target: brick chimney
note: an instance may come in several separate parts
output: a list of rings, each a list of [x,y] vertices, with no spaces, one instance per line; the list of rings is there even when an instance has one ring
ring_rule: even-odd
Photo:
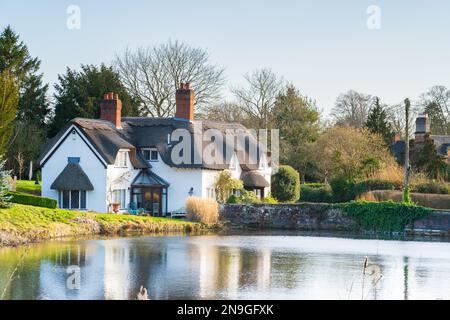
[[[421,114],[423,115],[419,115],[416,119],[416,123],[415,140],[417,142],[423,142],[425,137],[425,135],[430,133],[431,123],[431,121],[427,114]]]
[[[190,83],[181,83],[179,88],[176,92],[176,109],[175,118],[182,119],[189,121],[194,121],[194,98],[195,94],[194,90],[190,89]]]
[[[100,103],[101,114],[100,119],[109,121],[113,123],[118,129],[121,128],[121,115],[122,103],[117,94],[112,92],[104,94],[103,100]]]

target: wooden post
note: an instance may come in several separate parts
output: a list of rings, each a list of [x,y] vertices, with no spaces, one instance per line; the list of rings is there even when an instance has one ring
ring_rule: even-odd
[[[403,202],[410,202],[409,194],[410,174],[409,152],[409,138],[410,132],[409,123],[410,102],[408,98],[404,100],[405,104],[405,118],[406,116],[405,123],[405,155],[404,172],[405,180],[404,178],[404,183]]]

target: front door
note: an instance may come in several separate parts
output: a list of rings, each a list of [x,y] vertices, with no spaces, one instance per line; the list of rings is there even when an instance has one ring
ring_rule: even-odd
[[[144,188],[142,189],[143,199],[143,206],[142,206],[146,212],[154,216],[160,216],[161,214],[161,189],[159,188]]]

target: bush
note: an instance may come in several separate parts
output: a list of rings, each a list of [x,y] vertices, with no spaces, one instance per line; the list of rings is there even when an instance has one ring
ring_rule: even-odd
[[[186,202],[187,218],[192,221],[196,222],[200,222],[206,224],[214,224],[218,222],[219,215],[218,210],[218,204],[215,200],[211,199],[204,199],[196,197],[189,197]]]
[[[26,205],[36,206],[40,207],[44,207],[54,209],[57,207],[57,201],[53,199],[44,197],[36,196],[34,195],[17,192],[9,192],[8,194],[10,198],[9,202]]]
[[[356,198],[360,195],[369,191],[378,190],[401,190],[403,185],[399,182],[385,180],[377,179],[369,179],[357,183],[354,185],[353,192]]]
[[[226,203],[229,204],[240,204],[241,202],[241,201],[240,197],[237,196],[233,194],[234,195],[231,195],[228,199]]]
[[[352,218],[362,229],[378,232],[403,232],[406,226],[414,221],[431,213],[431,209],[413,205],[407,205],[399,203],[389,202],[363,202],[365,201],[356,202],[352,201],[352,202],[336,205],[343,210],[345,214]]]
[[[333,196],[333,201],[336,202],[347,202],[355,199],[355,195],[354,190],[355,183],[353,179],[345,178],[341,177],[343,178],[336,178],[331,181],[330,185],[332,190]]]
[[[269,204],[278,204],[278,203],[277,199],[273,198],[270,193],[268,196],[262,199],[262,203]]]
[[[271,193],[273,197],[274,197],[279,201],[285,202],[296,201],[300,198],[300,178],[299,174],[295,169],[290,166],[280,166],[278,172],[272,176]]]
[[[325,203],[329,203],[333,202],[333,197],[331,188],[328,184],[316,183],[308,183],[301,185],[300,193],[300,199],[302,202]]]
[[[243,189],[240,189],[235,192],[237,193],[232,195],[228,198],[227,203],[230,204],[242,204],[240,203],[249,204],[259,203],[262,202],[258,198],[254,192]]]
[[[412,190],[413,192],[431,194],[450,194],[450,187],[447,183],[441,182],[431,181],[427,183],[416,184],[418,185],[413,186]]]

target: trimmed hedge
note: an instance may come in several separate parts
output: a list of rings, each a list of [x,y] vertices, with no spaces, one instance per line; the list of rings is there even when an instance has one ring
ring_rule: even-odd
[[[357,183],[354,185],[353,192],[354,193],[356,197],[369,191],[378,190],[400,190],[402,189],[402,185],[401,183],[383,180],[375,179],[369,179]]]
[[[378,232],[403,232],[406,226],[416,220],[424,217],[431,213],[433,209],[412,205],[407,205],[390,201],[386,202],[380,202],[352,201],[352,202],[335,205],[344,211],[344,213],[354,220],[360,228],[364,230]]]
[[[321,203],[329,203],[333,202],[333,196],[331,188],[328,184],[316,183],[307,183],[301,185],[300,192],[300,201],[304,202]]]
[[[422,193],[429,194],[450,194],[450,187],[448,183],[438,182],[430,182],[428,183],[424,183],[416,185],[412,187],[412,192]]]
[[[27,205],[42,207],[53,209],[57,208],[57,201],[53,199],[44,197],[36,196],[29,194],[22,193],[18,192],[9,192],[8,195],[10,198],[9,202],[20,204]]]
[[[330,183],[331,188],[332,190],[333,198],[334,202],[346,202],[354,200],[356,196],[355,197],[354,188],[355,184],[354,180],[346,178],[334,178]]]
[[[300,198],[300,175],[293,167],[285,165],[279,166],[279,168],[277,173],[272,176],[271,191],[271,195],[279,201],[283,202],[287,202],[296,201]]]

